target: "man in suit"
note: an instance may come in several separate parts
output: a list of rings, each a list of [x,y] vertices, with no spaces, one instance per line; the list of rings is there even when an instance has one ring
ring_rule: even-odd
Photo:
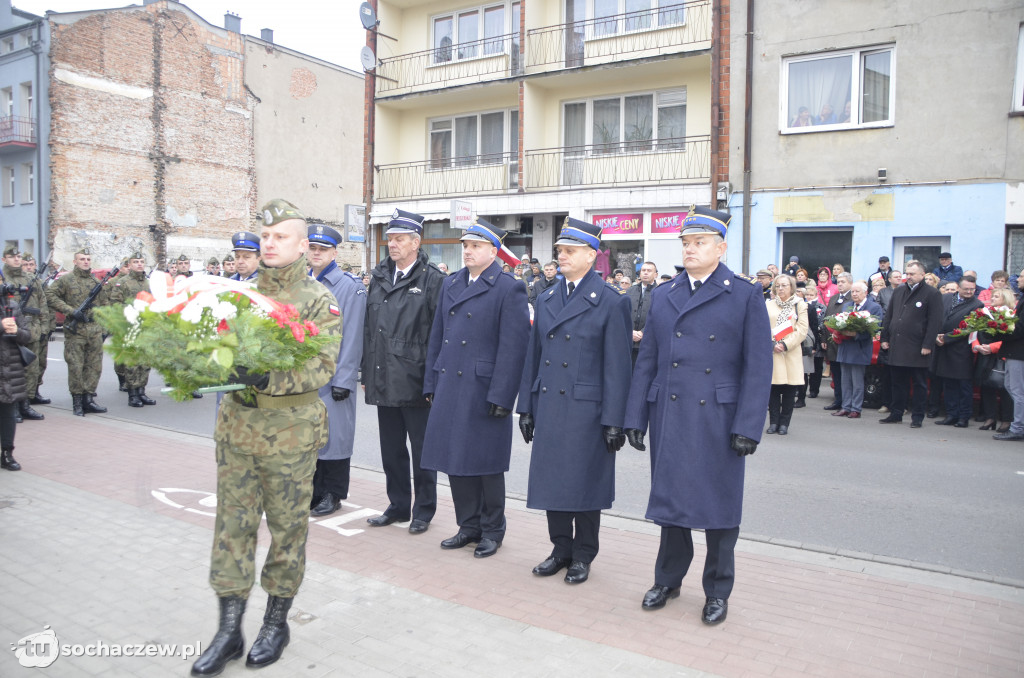
[[[337,247],[342,240],[341,234],[329,225],[313,223],[307,227],[309,244],[307,255],[310,265],[310,275],[330,290],[336,300],[342,322],[342,337],[335,373],[330,382],[319,389],[319,395],[328,411],[328,438],[325,445],[319,450],[313,482],[313,497],[311,501],[311,514],[318,517],[332,514],[340,508],[341,500],[348,498],[351,458],[353,453],[357,403],[350,397],[358,382],[358,372],[362,354],[362,339],[366,308],[366,291],[361,282],[350,273],[342,271],[336,263]]]
[[[599,546],[600,510],[610,508],[614,499],[614,454],[626,442],[622,429],[630,376],[630,345],[631,329],[629,300],[621,290],[603,281],[593,268],[600,245],[601,227],[567,217],[554,246],[564,280],[539,296],[518,398],[521,433],[528,444],[536,435],[530,461],[527,507],[546,511],[549,535],[553,548],[551,555],[532,570],[536,576],[549,577],[568,567],[564,582],[575,585],[586,581]]]
[[[867,366],[871,364],[873,349],[873,333],[842,331],[843,339],[837,350],[837,361],[842,364],[842,386],[843,400],[841,409],[833,412],[831,416],[846,417],[856,419],[861,417],[864,395],[864,379]],[[880,320],[883,315],[882,307],[868,297],[867,284],[863,281],[857,281],[851,284],[849,293],[850,299],[842,308],[842,312],[857,312],[866,311]]]
[[[770,322],[760,286],[748,277],[732,273],[720,260],[727,250],[725,236],[730,214],[695,206],[684,221],[681,234],[685,272],[655,290],[629,392],[626,420],[626,436],[633,447],[644,450],[643,435],[650,425],[652,474],[650,497],[646,517],[662,527],[653,585],[645,595],[641,606],[647,611],[662,608],[668,599],[679,596],[681,584],[694,556],[691,529],[704,529],[708,546],[703,577],[705,600],[701,618],[706,625],[724,622],[734,579],[734,550],[741,522],[745,457],[755,451],[764,426],[772,380],[773,346]]]
[[[901,423],[910,402],[912,385],[913,393],[911,428],[920,428],[924,419],[927,399],[927,380],[929,363],[943,319],[942,295],[934,288],[924,282],[925,268],[919,261],[914,260],[906,263],[906,281],[895,289],[885,317],[881,334],[881,348],[889,351],[889,364],[893,396],[889,415],[879,422],[886,424]]]
[[[627,291],[631,305],[631,314],[633,325],[632,337],[633,341],[631,354],[632,364],[635,364],[650,304],[651,294],[656,286],[658,272],[655,263],[647,261],[640,267],[639,284],[630,287]]]
[[[431,329],[423,391],[432,401],[424,442],[422,468],[442,472],[448,475],[459,531],[441,542],[441,549],[459,549],[471,543],[478,543],[473,555],[480,559],[497,553],[505,534],[505,474],[509,468],[513,430],[510,415],[516,399],[530,333],[530,320],[525,284],[504,272],[496,258],[507,232],[478,218],[462,235],[464,268],[445,280]]]
[[[952,425],[959,428],[967,428],[973,412],[973,385],[974,359],[967,332],[955,337],[952,333],[967,316],[984,305],[975,297],[976,279],[972,276],[964,275],[959,282],[957,293],[942,296],[943,318],[940,333],[936,338],[935,358],[933,368],[936,377],[942,379],[947,418],[934,422],[939,425]]]
[[[834,386],[834,401],[822,409],[826,410],[837,411],[842,409],[843,400],[842,379],[842,364],[838,357],[838,347],[825,327],[820,333],[821,346],[830,365],[830,369]],[[853,281],[850,273],[839,273],[836,284],[838,292],[830,299],[823,316],[822,320],[839,312],[850,298],[850,289]]]

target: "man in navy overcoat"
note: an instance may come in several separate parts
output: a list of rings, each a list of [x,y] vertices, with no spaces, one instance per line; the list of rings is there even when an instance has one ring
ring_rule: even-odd
[[[565,582],[575,584],[586,581],[597,552],[601,509],[611,508],[614,498],[614,454],[626,441],[622,430],[631,366],[632,329],[629,298],[620,289],[605,283],[593,268],[600,242],[600,227],[568,217],[555,244],[558,261],[564,280],[537,295],[535,317],[519,394],[520,428],[528,444],[537,435],[532,449],[528,486],[527,507],[546,510],[550,540],[555,545],[549,557],[532,570],[536,576],[551,576],[568,566]]]
[[[771,328],[760,285],[719,263],[727,248],[724,236],[731,215],[697,206],[686,218],[681,233],[685,272],[655,289],[631,384],[625,427],[630,444],[643,451],[643,434],[650,425],[652,485],[646,517],[661,526],[661,541],[655,568],[655,584],[644,596],[643,609],[662,608],[668,599],[676,597],[693,556],[691,529],[704,529],[707,545],[703,582],[706,599],[702,619],[707,625],[724,621],[734,578],[734,553],[742,512],[745,456],[755,452],[765,421],[772,376]]]
[[[432,401],[423,447],[422,467],[448,474],[459,532],[440,543],[443,549],[455,549],[479,542],[473,554],[480,559],[495,554],[506,532],[504,474],[509,468],[512,434],[512,413],[522,372],[530,328],[526,284],[502,270],[495,257],[507,232],[477,218],[462,237],[465,268],[445,278],[430,334],[423,391]]]

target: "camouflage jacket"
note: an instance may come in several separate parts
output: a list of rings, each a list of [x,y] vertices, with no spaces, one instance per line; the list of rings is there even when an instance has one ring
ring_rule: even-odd
[[[3,264],[3,277],[6,284],[30,288],[31,290],[29,294],[21,304],[22,297],[18,294],[18,300],[29,322],[31,341],[37,341],[41,333],[47,331],[50,314],[45,293],[39,281],[23,272],[20,268],[15,269]]]
[[[335,373],[338,345],[330,341],[322,347],[317,357],[295,370],[269,372],[269,385],[258,393],[268,396],[291,396],[310,394],[309,402],[289,407],[279,407],[261,397],[257,407],[246,407],[236,394],[227,395],[221,402],[213,436],[218,444],[229,444],[237,450],[247,451],[254,455],[310,453],[314,454],[326,443],[328,435],[326,409],[317,392],[320,387],[329,383]],[[305,258],[281,268],[269,268],[260,262],[257,290],[278,302],[295,306],[301,319],[315,323],[322,333],[341,339],[341,322],[336,300],[328,289],[307,275]]]
[[[99,281],[93,276],[91,271],[83,271],[75,267],[71,272],[57,279],[46,289],[46,298],[51,310],[68,315],[74,312],[87,297],[91,291]],[[107,304],[107,291],[103,290],[95,300],[93,307]],[[91,320],[91,313],[86,313],[87,317]]]
[[[130,272],[126,275],[120,276],[109,282],[106,291],[110,303],[129,304],[135,299],[138,293],[143,291],[150,292],[149,279],[144,272]]]

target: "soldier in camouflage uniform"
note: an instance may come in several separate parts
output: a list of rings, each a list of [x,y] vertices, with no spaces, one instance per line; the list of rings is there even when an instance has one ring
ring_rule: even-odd
[[[46,291],[47,301],[51,309],[64,314],[67,320],[73,317],[77,320],[76,331],[70,332],[65,325],[64,338],[64,357],[67,364],[69,389],[72,395],[74,415],[83,416],[87,413],[105,413],[107,409],[97,404],[94,400],[102,368],[102,329],[93,319],[91,309],[81,312],[76,311],[99,281],[91,274],[91,253],[87,248],[75,252],[73,270],[55,281]],[[105,293],[101,293],[94,302],[93,307],[105,304]]]
[[[225,277],[230,278],[236,273],[235,264],[235,259],[232,253],[228,253],[222,260],[222,276]]]
[[[28,386],[28,401],[30,405],[38,404],[43,405],[50,404],[51,400],[41,395],[39,389],[43,382],[43,376],[47,367],[48,349],[50,338],[55,326],[55,318],[46,301],[45,288],[42,280],[37,278],[37,264],[32,254],[26,251],[22,253],[22,270],[38,289],[38,298],[41,303],[39,320],[40,326],[40,334],[37,351],[35,347],[30,348],[37,354],[37,359],[27,368]]]
[[[17,294],[18,303],[29,322],[30,342],[26,347],[38,356],[40,339],[47,306],[41,286],[35,283],[34,278],[26,275],[22,269],[22,256],[14,246],[5,249],[3,256],[3,278],[5,284],[28,289],[27,293]],[[45,416],[33,409],[27,398],[17,402],[16,418],[23,420],[42,420]],[[25,369],[29,396],[35,395],[35,386],[38,382],[39,373],[38,366],[39,360],[35,360]]]
[[[227,662],[240,656],[244,648],[241,624],[247,598],[254,582],[257,533],[265,510],[272,541],[261,575],[261,586],[270,594],[262,627],[246,659],[247,667],[262,667],[277,660],[290,639],[286,616],[304,575],[309,510],[317,453],[328,439],[326,409],[317,392],[333,378],[339,345],[329,342],[314,359],[295,370],[256,375],[239,368],[234,381],[256,387],[256,404],[248,407],[237,393],[223,397],[215,426],[216,457],[218,466],[217,511],[209,580],[220,601],[220,625],[212,642],[192,667],[192,675],[217,675]],[[280,302],[294,305],[302,319],[314,322],[322,333],[341,338],[340,313],[333,295],[322,285],[307,275],[304,253],[308,247],[305,218],[299,210],[284,200],[273,200],[264,206],[260,240],[264,257],[259,266],[257,290]]]
[[[118,276],[108,291],[110,303],[131,304],[139,293],[150,291],[149,281],[145,273],[145,258],[142,252],[138,251],[132,253],[127,260],[126,275]],[[155,405],[156,401],[148,397],[145,392],[145,388],[148,382],[150,367],[146,366],[129,366],[115,365],[115,370],[120,369],[123,373],[128,394],[128,403],[130,407],[142,407],[146,405]]]

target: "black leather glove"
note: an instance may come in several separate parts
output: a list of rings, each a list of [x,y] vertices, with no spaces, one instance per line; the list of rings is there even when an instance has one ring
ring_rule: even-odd
[[[511,414],[511,410],[503,407],[499,405],[493,403],[489,403],[488,415],[497,418],[505,418]]]
[[[332,385],[331,393],[333,401],[344,401],[350,396],[351,392],[349,389],[345,388],[333,387]]]
[[[531,414],[524,413],[520,415],[519,427],[525,441],[528,445],[534,438],[535,425],[534,420]]]
[[[626,438],[632,447],[640,451],[645,451],[646,447],[643,441],[644,439],[644,432],[638,429],[627,428],[625,431]]]
[[[737,452],[738,456],[745,456],[753,454],[756,450],[758,443],[750,438],[737,434],[732,434],[730,444],[732,449]]]
[[[265,389],[269,382],[269,374],[250,374],[247,368],[240,366],[235,368],[235,373],[232,379],[233,383],[242,384],[255,387],[257,389]]]
[[[622,448],[626,441],[626,437],[621,428],[613,426],[602,426],[602,433],[608,453],[612,453],[616,452]]]
[[[83,323],[87,321],[87,316],[85,311],[77,310],[70,315],[73,319],[79,322],[83,322]]]

